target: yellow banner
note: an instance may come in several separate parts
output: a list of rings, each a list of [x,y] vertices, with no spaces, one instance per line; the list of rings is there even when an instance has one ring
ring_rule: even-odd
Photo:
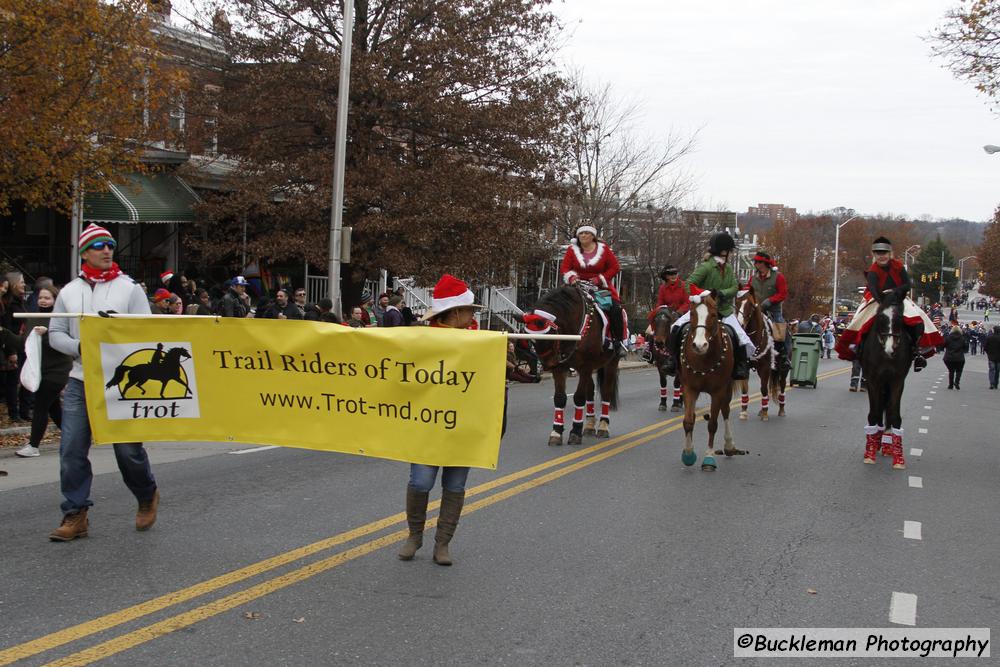
[[[211,441],[257,443],[342,452],[431,465],[497,468],[504,400],[506,338],[502,333],[423,327],[359,329],[307,321],[178,318],[118,319],[86,316],[81,323],[81,346],[89,417],[95,443],[146,441]]]

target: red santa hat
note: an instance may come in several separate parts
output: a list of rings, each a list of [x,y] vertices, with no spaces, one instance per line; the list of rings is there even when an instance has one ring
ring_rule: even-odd
[[[483,306],[474,303],[474,295],[465,282],[449,274],[444,274],[435,286],[433,291],[431,308],[424,314],[421,320],[426,321],[439,316],[446,311],[459,307],[467,307],[482,308]]]
[[[171,280],[174,275],[174,271],[168,269],[159,275],[163,282],[167,282]]]

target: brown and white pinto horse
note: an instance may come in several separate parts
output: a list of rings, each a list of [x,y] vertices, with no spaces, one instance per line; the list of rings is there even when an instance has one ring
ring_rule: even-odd
[[[650,314],[650,325],[652,332],[650,343],[650,351],[653,363],[657,369],[659,378],[659,411],[666,411],[670,388],[669,377],[663,368],[670,353],[668,344],[670,330],[673,324],[680,315],[665,305],[659,307]],[[682,406],[680,378],[676,376],[673,381],[673,399],[670,412],[680,412]]]
[[[555,386],[554,393],[555,416],[548,442],[550,446],[562,445],[566,401],[566,381],[570,368],[577,370],[578,384],[574,396],[574,414],[568,444],[582,444],[585,405],[594,397],[594,373],[600,386],[601,413],[596,432],[598,438],[609,438],[609,410],[617,408],[619,358],[616,349],[606,349],[604,345],[603,320],[592,298],[576,285],[563,285],[548,292],[542,296],[531,313],[524,315],[523,319],[530,332],[581,335],[581,341],[568,341],[535,339],[534,347],[544,370],[552,371]]]
[[[682,342],[679,363],[679,371],[683,388],[685,414],[683,422],[685,434],[685,446],[682,456],[682,462],[689,467],[696,462],[697,456],[693,450],[693,435],[696,402],[700,393],[708,393],[711,399],[709,413],[705,418],[708,422],[708,445],[702,461],[702,470],[712,471],[716,469],[714,442],[720,411],[724,421],[724,454],[728,456],[746,453],[735,448],[729,422],[730,404],[733,388],[734,343],[719,318],[714,289],[711,294],[703,293],[701,303],[692,304],[690,322]]]
[[[737,319],[755,346],[757,351],[750,361],[760,380],[761,396],[761,407],[757,415],[763,421],[768,421],[770,391],[773,381],[778,378],[775,349],[770,319],[765,316],[757,301],[752,289],[738,295],[735,302],[735,307]],[[738,380],[737,384],[741,392],[741,403],[739,419],[745,421],[748,417],[749,393],[749,380]],[[778,395],[779,409],[779,416],[784,416],[784,395],[783,387]]]

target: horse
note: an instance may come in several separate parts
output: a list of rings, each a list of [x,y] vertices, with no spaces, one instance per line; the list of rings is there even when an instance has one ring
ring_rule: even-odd
[[[106,385],[106,389],[119,385],[122,380],[128,377],[128,381],[125,387],[120,389],[121,397],[125,398],[126,393],[132,386],[137,386],[144,395],[146,392],[143,386],[149,380],[161,381],[160,398],[164,398],[165,389],[170,381],[178,382],[185,387],[185,397],[192,393],[181,372],[181,359],[190,359],[191,355],[185,348],[175,347],[166,352],[161,362],[157,363],[153,361],[147,363],[130,366],[123,363],[117,366],[111,379]]]
[[[582,444],[585,405],[594,397],[594,373],[596,372],[602,402],[600,421],[595,430],[597,438],[609,438],[610,410],[618,407],[618,350],[604,348],[604,322],[592,297],[578,284],[561,286],[549,291],[540,298],[532,312],[523,317],[529,331],[559,334],[580,334],[581,340],[575,341],[536,339],[533,344],[543,369],[552,372],[555,387],[553,400],[555,408],[553,427],[548,440],[550,446],[561,446],[564,427],[564,410],[567,402],[566,381],[571,367],[577,371],[578,383],[574,396],[574,414],[572,426],[567,442],[571,445]]]
[[[882,456],[893,456],[893,469],[905,469],[905,460],[902,450],[902,439],[903,433],[900,406],[905,383],[913,356],[913,342],[904,327],[903,314],[903,301],[894,291],[883,295],[872,323],[862,340],[860,354],[863,376],[867,379],[869,407],[866,431],[866,448],[864,463],[875,464],[875,449],[880,440]]]
[[[730,404],[733,389],[734,341],[719,318],[716,300],[717,294],[714,290],[710,293],[703,293],[701,303],[692,304],[690,323],[683,335],[679,364],[679,372],[683,390],[685,414],[683,422],[685,437],[685,446],[681,457],[684,465],[691,466],[696,462],[697,456],[693,450],[693,436],[696,402],[700,393],[710,394],[710,412],[704,417],[708,422],[708,446],[702,461],[702,471],[714,471],[717,467],[715,457],[714,442],[720,411],[724,422],[724,453],[727,457],[747,452],[735,448],[729,422]]]
[[[773,375],[777,373],[777,356],[771,328],[771,320],[764,314],[757,301],[754,293],[751,288],[737,296],[735,303],[737,319],[758,351],[750,360],[760,379],[761,395],[761,407],[758,414],[761,421],[769,421],[769,398]],[[738,380],[737,384],[741,392],[741,404],[739,420],[748,420],[749,390],[749,380]],[[782,390],[779,396],[780,416],[784,416],[784,398]]]
[[[652,333],[649,350],[652,356],[652,360],[657,369],[659,378],[659,411],[667,411],[668,385],[668,376],[664,369],[664,365],[670,353],[668,346],[670,329],[680,315],[667,306],[660,306],[651,314],[651,323]],[[673,400],[670,410],[674,412],[680,412],[682,406],[679,376],[675,376],[673,383]]]

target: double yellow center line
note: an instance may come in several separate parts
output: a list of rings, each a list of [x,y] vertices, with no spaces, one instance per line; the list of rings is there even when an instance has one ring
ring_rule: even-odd
[[[405,521],[405,513],[399,513],[184,588],[0,651],[0,666],[9,664],[110,629],[196,598],[352,541],[396,526]],[[405,539],[408,531],[402,528],[231,594],[85,649],[48,664],[63,666],[89,664],[230,610]],[[463,514],[477,511],[627,451],[681,428],[682,415],[646,426],[596,445],[518,471],[467,490],[467,498],[479,496],[510,484],[514,485],[491,495],[466,503]],[[846,373],[849,367],[820,375],[822,379]],[[427,521],[428,529],[436,525],[436,517]],[[430,510],[439,508],[439,500],[429,505]]]

